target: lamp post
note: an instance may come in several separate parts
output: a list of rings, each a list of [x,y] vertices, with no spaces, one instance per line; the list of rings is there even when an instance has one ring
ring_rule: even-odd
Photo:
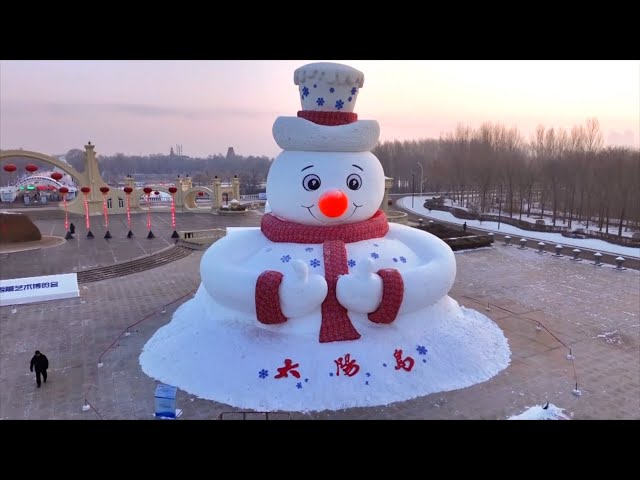
[[[500,190],[499,207],[499,216],[498,225],[498,229],[500,229],[501,216],[501,212],[502,194],[502,183],[500,186]]]
[[[422,198],[423,192],[423,167],[421,163],[419,162],[417,162],[417,164],[420,168],[421,169],[420,186],[420,195]]]
[[[412,209],[414,206],[414,202],[415,184],[415,175],[416,174],[412,173]]]

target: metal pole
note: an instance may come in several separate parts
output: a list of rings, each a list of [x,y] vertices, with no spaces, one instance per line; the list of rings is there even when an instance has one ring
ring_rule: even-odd
[[[498,225],[498,229],[500,229],[501,216],[501,212],[502,194],[502,183],[500,186],[500,190],[499,207],[499,216]]]
[[[414,201],[415,183],[415,175],[416,174],[412,173],[412,209],[414,206]]]
[[[417,164],[420,168],[421,169],[420,186],[420,195],[422,198],[423,192],[423,167],[421,163],[419,162],[417,162]]]

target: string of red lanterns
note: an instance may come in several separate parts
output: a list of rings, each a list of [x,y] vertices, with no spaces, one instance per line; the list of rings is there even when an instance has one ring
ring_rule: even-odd
[[[88,195],[91,191],[90,187],[81,187],[81,191],[84,195],[84,205],[85,211],[86,227],[88,231],[87,236],[87,238],[94,238],[94,236],[90,229],[89,207],[88,206]]]
[[[129,230],[127,237],[129,238],[133,237],[133,234],[131,230],[130,204],[130,196],[133,191],[133,188],[128,186],[124,188],[124,191],[126,195],[126,200],[127,218],[127,222]]]
[[[179,238],[179,236],[176,230],[175,204],[175,195],[178,189],[174,186],[172,186],[168,188],[168,190],[171,195],[171,214],[172,226],[174,230],[172,234],[172,238]]]
[[[109,229],[108,214],[106,197],[109,191],[110,191],[109,187],[105,186],[101,187],[100,186],[100,190],[103,195],[103,212],[105,220],[105,226],[106,232],[104,236],[105,239],[109,239],[112,238]]]
[[[147,198],[147,207],[148,215],[147,224],[149,232],[147,237],[148,239],[155,238],[155,237],[151,229],[150,203],[150,195],[153,190],[152,188],[148,187],[144,187],[143,190]]]

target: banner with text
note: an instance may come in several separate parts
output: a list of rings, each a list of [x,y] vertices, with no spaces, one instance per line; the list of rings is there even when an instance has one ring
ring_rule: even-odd
[[[0,306],[14,305],[80,297],[76,273],[66,274],[0,280]]]

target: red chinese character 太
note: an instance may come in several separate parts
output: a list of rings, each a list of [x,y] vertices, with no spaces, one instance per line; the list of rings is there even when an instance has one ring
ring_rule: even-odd
[[[274,377],[275,379],[284,378],[288,377],[288,373],[289,373],[296,378],[300,378],[300,373],[294,369],[299,367],[299,363],[293,364],[291,359],[285,359],[284,363],[284,367],[277,368],[279,373]]]
[[[402,349],[395,349],[394,356],[398,365],[395,366],[395,370],[403,369],[407,371],[411,371],[415,363],[413,358],[407,356],[403,361],[402,356]]]
[[[339,376],[340,369],[349,377],[355,376],[359,371],[361,367],[357,364],[355,359],[351,360],[350,354],[346,353],[344,357],[339,357],[339,359],[333,361],[337,364],[336,375]]]

